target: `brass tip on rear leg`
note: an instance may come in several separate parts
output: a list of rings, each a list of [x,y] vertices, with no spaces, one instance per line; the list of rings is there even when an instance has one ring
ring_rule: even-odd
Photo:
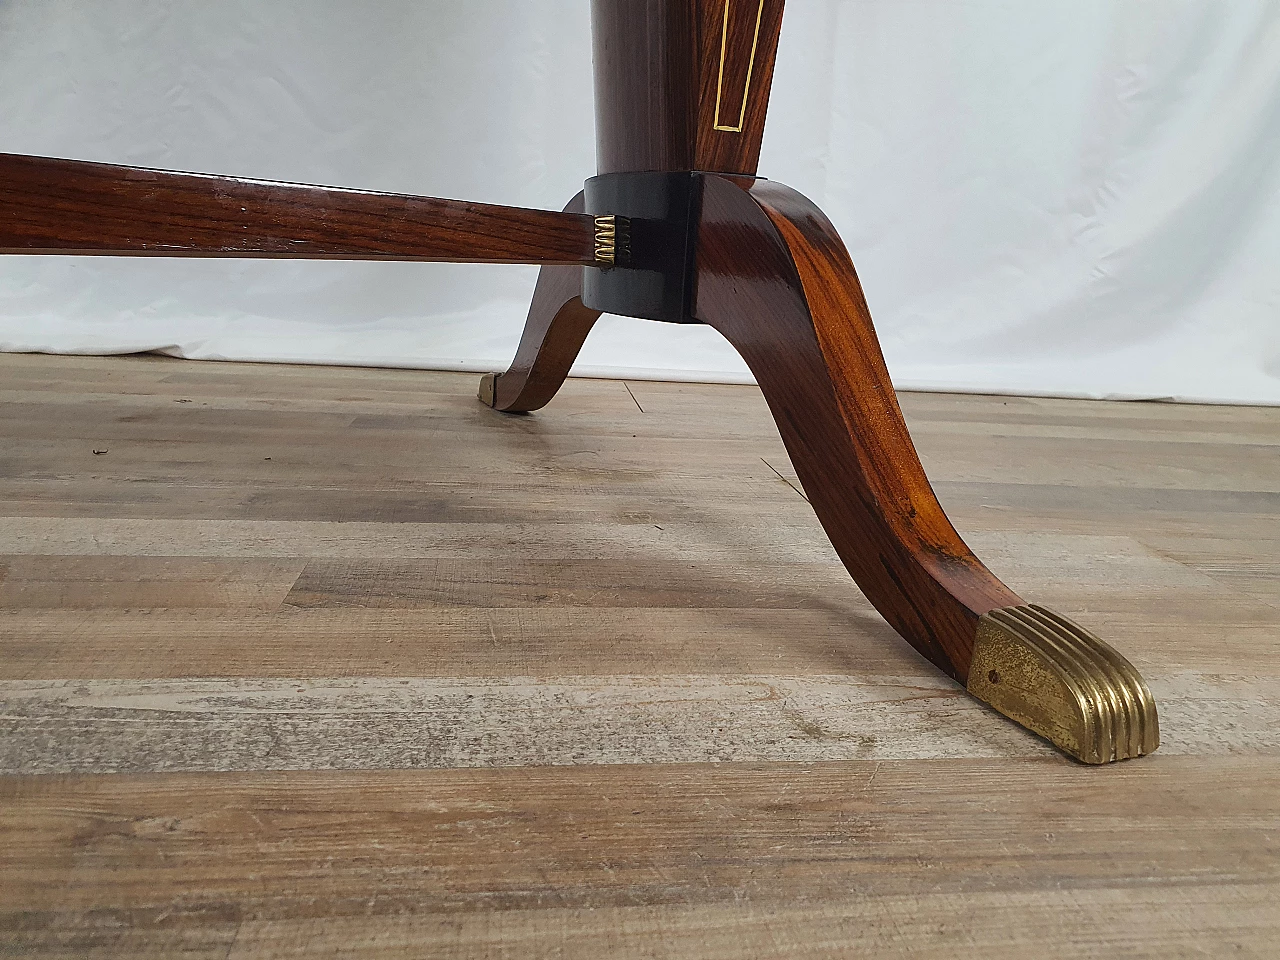
[[[479,386],[478,397],[481,402],[490,407],[494,407],[496,402],[496,381],[499,374],[490,373],[482,376]]]
[[[1006,716],[1043,737],[1074,758],[1090,765],[1140,757],[1159,747],[1158,711],[1149,689],[1135,668],[1120,654],[1092,633],[1043,607],[1032,605],[993,610],[980,620],[967,688],[970,693]]]

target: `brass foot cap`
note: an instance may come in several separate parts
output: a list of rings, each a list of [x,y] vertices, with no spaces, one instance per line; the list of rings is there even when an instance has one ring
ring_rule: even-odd
[[[490,373],[483,376],[479,384],[478,397],[481,402],[490,407],[495,407],[496,387],[496,380],[499,374]]]
[[[1006,716],[1043,737],[1074,758],[1088,764],[1100,764],[1147,755],[1159,747],[1158,711],[1146,682],[1124,657],[1086,629],[1040,606],[1030,605],[993,610],[980,620],[967,688],[970,693]]]

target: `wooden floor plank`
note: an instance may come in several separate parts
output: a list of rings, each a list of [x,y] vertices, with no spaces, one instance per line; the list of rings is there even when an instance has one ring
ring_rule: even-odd
[[[95,610],[91,621],[82,610],[0,610],[0,678],[17,681],[92,678],[139,679],[193,677],[499,676],[628,675],[646,671],[723,675],[781,671],[796,675],[929,676],[930,669],[857,594],[813,609],[655,609],[549,606],[531,608],[327,609],[260,613],[201,609],[134,611]],[[1187,671],[1233,674],[1244,664],[1257,675],[1280,675],[1280,626],[1276,609],[1255,601],[1219,600],[1201,593],[1178,603],[1172,594],[1158,613],[1150,611],[1151,598],[1090,597],[1087,608],[1049,601],[1122,647],[1151,679]]]
[[[419,958],[425,953],[460,960],[592,960],[604,956],[626,960],[738,960],[746,956],[770,960],[820,960],[845,956],[952,960],[961,955],[997,960],[1091,960],[1101,957],[1182,960],[1220,955],[1259,959],[1272,957],[1275,935],[1274,886],[1232,885],[1150,891],[1098,888],[1073,891],[1067,908],[1056,893],[975,892],[852,899],[817,906],[755,909],[747,905],[625,907],[502,911],[450,916],[247,922],[230,955],[232,960],[324,956],[330,950],[347,958]]]
[[[0,355],[0,957],[348,957],[1013,958],[1280,957],[1280,409],[904,393],[901,402],[935,487],[961,533],[1011,586],[1093,628],[1138,664],[1159,702],[1164,746],[1152,757],[1106,769],[1081,768],[966,697],[898,639],[847,578],[808,506],[756,387],[575,380],[538,415],[506,418],[478,404],[474,374],[110,358]]]
[[[393,678],[13,681],[0,683],[0,774],[195,772],[270,770],[444,768],[606,764],[1052,757],[1048,745],[1016,726],[1002,722],[950,680],[937,675],[891,676],[794,676],[784,675]],[[1280,756],[1280,680],[1276,677],[1181,674],[1150,680],[1160,706],[1162,755],[1222,753]]]
[[[1133,915],[1143,903],[1181,914],[1178,923],[1142,925],[1148,956],[1184,956],[1189,933],[1214,956],[1240,943],[1260,957],[1280,932],[1280,913],[1259,902],[1278,893],[1277,768],[1243,757],[1170,757],[1097,771],[1048,760],[561,768],[468,771],[18,778],[0,783],[6,813],[0,823],[0,928],[29,938],[73,912],[108,941],[121,930],[242,920],[237,949],[251,956],[290,934],[272,923],[304,921],[313,949],[327,928],[340,939],[348,923],[390,917],[447,945],[460,919],[478,912],[558,910],[545,923],[564,922],[567,912],[642,907],[677,908],[696,931],[695,909],[732,908],[765,936],[786,931],[788,910],[810,911],[808,924],[852,947],[835,918],[884,911],[865,942],[876,956],[900,955],[894,922],[907,924],[926,945],[961,905],[994,904],[1008,942],[1024,945],[1083,926],[1077,918]],[[1099,927],[1086,941],[1097,948],[1135,943],[1126,932]]]
[[[228,561],[223,559],[101,556],[88,557],[39,555],[3,558],[0,579],[0,609],[81,609],[214,608],[279,610],[306,565],[304,561]]]
[[[278,614],[202,610],[96,611],[90,621],[82,611],[0,611],[0,676],[12,680],[205,677],[494,676],[619,675],[658,667],[672,673],[739,674],[768,670],[800,675],[858,672],[881,675],[929,674],[920,658],[856,595],[845,604],[832,602],[821,609],[620,609],[585,607],[289,610]]]

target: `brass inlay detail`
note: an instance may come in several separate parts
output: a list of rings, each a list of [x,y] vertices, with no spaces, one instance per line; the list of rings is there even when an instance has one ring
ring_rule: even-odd
[[[595,216],[595,259],[597,266],[607,269],[630,259],[630,221],[626,218],[613,215]]]
[[[744,88],[741,110],[736,126],[723,124],[721,120],[721,110],[730,16],[731,0],[725,0],[725,8],[722,29],[722,37],[716,101],[713,123],[715,131],[741,133],[745,125],[745,116],[749,100],[750,89],[756,56],[765,0],[760,0],[752,46]]]
[[[1031,605],[994,610],[980,619],[967,688],[972,695],[1041,736],[1083,763],[1100,764],[1149,754],[1160,746],[1157,708],[1148,687],[1135,668],[1114,649],[1084,628],[1042,607]]]

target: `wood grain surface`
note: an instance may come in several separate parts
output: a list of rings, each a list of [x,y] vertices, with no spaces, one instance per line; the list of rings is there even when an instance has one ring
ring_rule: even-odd
[[[486,376],[480,391],[481,400],[503,412],[528,412],[545,406],[562,386],[587,337],[602,313],[583,305],[584,270],[567,266],[543,266],[540,272],[516,356],[507,371]],[[565,213],[580,214],[584,211],[584,194],[580,192],[566,206]]]
[[[696,137],[693,166],[700,171],[753,175],[757,172],[769,103],[777,49],[783,21],[784,0],[698,0],[696,16],[699,38]]]
[[[784,0],[592,0],[598,173],[694,170],[751,175],[757,171],[783,14]]]
[[[591,0],[598,173],[692,170],[696,131],[694,114],[696,23],[694,6],[699,0]]]
[[[0,153],[0,253],[155,256],[176,257],[229,256],[233,257],[567,264],[594,263],[594,223],[585,215],[348,189],[210,176]]]
[[[946,673],[964,684],[968,678],[979,618],[993,610],[1024,603],[982,563],[954,529],[930,485],[901,412],[857,274],[838,233],[818,208],[797,192],[777,183],[703,177],[695,315],[721,332],[750,366],[769,404],[802,485],[837,552],[859,586],[901,635]]]
[[[760,391],[747,387],[571,380],[543,412],[500,419],[474,399],[474,375],[108,358],[0,357],[0,955],[47,957],[984,957],[1276,957],[1280,945],[1280,431],[1280,410],[904,394],[900,404],[943,507],[996,574],[1100,631],[1133,658],[1161,702],[1164,746],[1155,756],[1105,769],[1084,769],[972,700],[901,641],[850,581],[806,500]]]

